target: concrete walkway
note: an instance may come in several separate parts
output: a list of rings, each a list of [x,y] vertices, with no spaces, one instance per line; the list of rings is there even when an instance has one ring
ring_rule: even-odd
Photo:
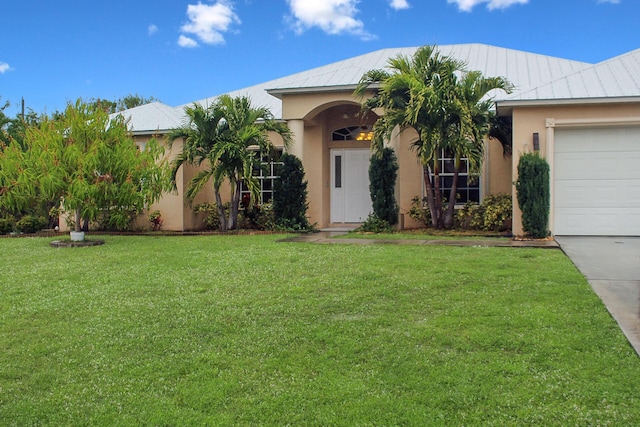
[[[598,237],[576,236],[559,236],[555,238],[565,253],[587,279],[594,291],[598,295],[629,341],[640,356],[640,237]]]

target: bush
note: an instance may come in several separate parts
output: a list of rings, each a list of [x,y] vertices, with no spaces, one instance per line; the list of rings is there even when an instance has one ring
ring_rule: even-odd
[[[432,225],[431,216],[426,197],[421,199],[416,195],[412,200],[411,206],[408,212],[409,216],[414,220],[422,223],[429,228]]]
[[[277,227],[273,210],[272,204],[267,203],[262,205],[255,204],[250,208],[243,205],[245,207],[239,213],[238,224],[239,222],[239,228],[250,229],[269,230],[273,230]]]
[[[466,230],[478,230],[482,229],[484,222],[484,206],[481,205],[474,202],[469,201],[460,209],[456,212],[456,221],[457,227]]]
[[[0,218],[0,234],[6,234],[10,233],[14,231],[16,227],[16,224],[14,218],[10,217],[6,217],[8,218]]]
[[[512,197],[507,194],[502,193],[486,196],[483,200],[481,205],[471,202],[467,202],[457,213],[457,222],[459,227],[463,229],[467,229],[489,231],[504,231],[509,229],[511,225],[512,211]]]
[[[163,218],[162,220],[161,214],[159,210],[155,210],[149,215],[148,220],[151,224],[152,226],[152,230],[155,231],[160,230],[161,227],[163,223]]]
[[[194,206],[194,213],[198,214],[200,213],[204,213],[206,214],[203,220],[206,230],[217,230],[220,228],[220,224],[218,212],[216,203],[202,203]],[[230,208],[228,203],[225,207],[225,214]]]
[[[273,205],[269,203],[265,203],[267,204],[260,205],[257,213],[254,217],[254,223],[256,224],[256,228],[263,230],[276,230],[277,226],[273,209]]]
[[[42,230],[47,226],[48,222],[45,218],[41,216],[31,215],[25,215],[16,223],[16,227],[18,231],[25,233],[35,233]]]
[[[279,228],[276,224],[272,205],[267,203],[262,205],[254,205],[250,208],[246,207],[239,211],[238,220],[238,228],[245,229],[274,230]],[[205,225],[205,229],[210,230],[219,230],[220,222],[216,203],[204,203],[194,206],[194,213],[198,214],[202,212],[206,214],[203,220]],[[224,204],[225,215],[228,215],[230,208],[230,203]]]
[[[379,155],[375,154],[370,158],[369,175],[370,184],[369,186],[373,211],[376,217],[385,221],[390,225],[394,225],[398,223],[398,217],[399,209],[395,197],[395,187],[397,176],[398,166],[395,152],[390,148],[386,146]]]
[[[101,210],[96,214],[95,222],[91,223],[92,230],[93,229],[104,231],[130,231],[139,213],[135,209],[112,208]],[[83,219],[82,229],[87,231],[89,227],[88,219]],[[68,218],[69,227],[73,227],[73,222],[72,218]]]
[[[361,226],[353,231],[357,232],[384,233],[393,232],[393,229],[389,222],[376,216],[374,213],[368,215],[367,219],[365,221]]]
[[[512,200],[512,196],[501,192],[500,194],[490,195],[484,198],[482,204],[485,209],[483,223],[483,229],[489,231],[504,231],[510,229],[511,225],[513,207]]]
[[[535,238],[545,238],[548,234],[548,223],[550,204],[550,187],[549,166],[546,160],[542,158],[536,153],[529,153],[521,155],[518,166],[518,179],[515,184],[517,193],[518,203],[522,213],[522,224],[524,232],[528,235]]]
[[[277,170],[277,174],[280,178],[274,182],[273,211],[278,227],[288,230],[307,230],[311,228],[306,215],[308,207],[307,198],[307,181],[304,180],[305,173],[301,161],[296,156],[285,153],[280,159],[282,163]]]

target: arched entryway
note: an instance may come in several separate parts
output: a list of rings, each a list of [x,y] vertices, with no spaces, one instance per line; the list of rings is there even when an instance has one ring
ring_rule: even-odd
[[[300,104],[313,107],[303,114],[299,108],[284,108],[286,119],[294,135],[294,143],[291,152],[302,159],[308,183],[308,214],[310,221],[320,228],[331,227],[364,222],[371,211],[368,174],[370,156],[371,130],[378,117],[372,113],[366,117],[361,114],[360,105],[354,100],[349,100],[352,94],[331,94],[334,99],[328,102],[326,96],[310,95],[285,101],[296,107]],[[314,103],[317,97],[324,102]]]

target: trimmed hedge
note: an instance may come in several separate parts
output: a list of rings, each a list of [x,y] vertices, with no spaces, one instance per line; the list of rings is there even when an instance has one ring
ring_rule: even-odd
[[[274,182],[273,211],[277,225],[283,229],[297,231],[307,230],[311,228],[306,215],[308,207],[307,198],[307,181],[304,180],[305,174],[302,163],[299,158],[290,154],[286,153],[281,156],[280,160],[283,164],[278,167],[277,175],[281,177]]]
[[[518,166],[518,179],[515,184],[517,193],[518,203],[522,213],[522,223],[524,232],[528,235],[535,238],[543,238],[548,236],[548,224],[550,205],[550,178],[549,174],[550,170],[549,165],[546,160],[542,158],[536,153],[528,153],[521,155]]]
[[[395,197],[395,187],[397,176],[398,166],[395,152],[390,148],[386,146],[379,155],[375,154],[371,157],[369,169],[370,191],[373,213],[376,217],[392,226],[398,223],[398,217],[399,209]]]

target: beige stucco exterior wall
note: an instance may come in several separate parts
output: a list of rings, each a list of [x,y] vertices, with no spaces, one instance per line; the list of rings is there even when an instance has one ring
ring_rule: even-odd
[[[303,137],[294,136],[294,140],[303,145],[291,151],[302,158],[308,184],[309,219],[320,227],[335,226],[330,221],[331,190],[330,185],[330,149],[335,148],[369,148],[369,142],[347,141],[337,142],[331,141],[331,131],[350,126],[372,126],[377,117],[374,113],[369,117],[362,117],[358,101],[353,96],[351,91],[282,95],[283,107],[283,119],[289,121],[298,133],[302,129]],[[411,143],[416,137],[415,132],[409,130],[399,134],[394,134],[388,144],[396,151],[399,167],[396,194],[401,216],[400,221],[405,228],[416,228],[424,225],[412,220],[408,214],[413,197],[422,197],[422,168],[415,154],[411,149]],[[511,189],[511,159],[503,156],[502,146],[498,141],[488,140],[486,144],[485,167],[481,183],[482,196],[502,192],[509,193]]]
[[[538,132],[540,145],[540,154],[547,159],[551,167],[553,167],[553,154],[552,149],[549,145],[549,132],[554,132],[553,122],[564,121],[571,123],[568,127],[589,126],[615,126],[626,118],[640,117],[640,104],[607,103],[596,105],[582,105],[519,107],[513,107],[513,154],[512,171],[513,181],[517,180],[517,167],[521,153],[528,153],[533,151],[533,134]],[[521,212],[518,206],[515,189],[512,185],[514,201],[513,224],[513,234],[518,235],[523,235],[521,216]],[[551,182],[552,188],[552,199],[553,197],[553,182]],[[551,217],[554,212],[550,212]]]
[[[185,202],[184,196],[189,181],[201,170],[205,169],[206,165],[199,166],[183,165],[176,175],[176,190],[164,194],[159,201],[152,205],[138,217],[135,223],[135,228],[150,229],[151,225],[148,220],[149,213],[159,209],[163,222],[161,230],[172,231],[187,231],[200,230],[204,228],[204,214],[195,214],[192,208],[201,203],[211,203],[215,201],[211,184],[207,185],[203,191],[195,198],[191,205]],[[165,150],[164,160],[173,161],[182,150],[183,144],[183,139],[175,140],[170,148],[163,136],[155,137],[160,140],[164,146]],[[136,143],[140,144],[149,140],[152,136],[135,136]]]
[[[392,138],[390,145],[396,151],[399,167],[396,197],[400,208],[401,224],[406,228],[414,228],[424,226],[419,222],[415,221],[409,217],[408,213],[414,198],[423,196],[423,187],[422,166],[411,146],[412,142],[417,138],[415,131],[407,130]],[[511,193],[511,156],[504,157],[502,146],[497,140],[486,139],[485,144],[485,156],[480,184],[481,190],[481,198],[491,194]]]
[[[149,229],[151,225],[148,220],[149,213],[159,209],[163,222],[161,230],[172,231],[197,231],[205,228],[204,220],[206,213],[194,213],[195,206],[204,203],[215,203],[215,197],[212,182],[209,182],[190,204],[186,202],[185,195],[190,180],[200,172],[208,167],[207,162],[199,166],[185,164],[179,170],[176,176],[176,190],[164,194],[159,201],[155,203],[137,218],[134,227],[141,229]],[[172,161],[182,150],[184,141],[180,139],[173,142],[172,147],[160,136],[165,148],[165,160]],[[230,199],[230,189],[228,184],[224,184],[221,188],[222,201],[227,203]],[[284,143],[282,138],[276,133],[271,133],[270,138],[275,147],[283,147]],[[151,139],[151,135],[135,136],[136,143],[141,144]]]

